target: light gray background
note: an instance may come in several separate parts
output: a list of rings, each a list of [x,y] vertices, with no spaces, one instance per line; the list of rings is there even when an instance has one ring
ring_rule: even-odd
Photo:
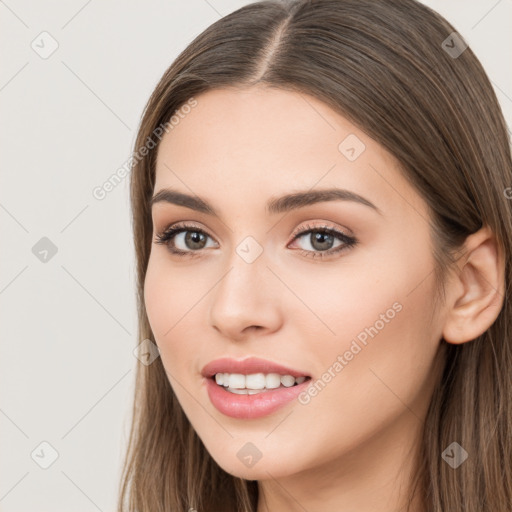
[[[126,161],[131,151],[143,106],[163,72],[177,55],[201,31],[220,17],[250,2],[230,0],[158,1],[44,1],[0,0],[0,29],[2,64],[0,68],[1,150],[0,224],[2,237],[0,279],[1,337],[0,454],[0,511],[111,511],[115,510],[121,460],[126,443],[137,358],[131,353],[137,344],[134,259],[128,197],[128,177],[101,201],[92,197],[93,188],[102,184]],[[450,20],[480,58],[493,83],[509,125],[512,118],[512,0],[489,1],[431,0],[425,2]],[[57,246],[57,254],[41,263],[31,249],[44,236]],[[50,40],[37,37],[45,30],[58,42],[58,49],[45,60],[31,48],[32,41],[41,51],[50,49]],[[35,463],[49,461],[52,452],[40,442],[51,443],[59,457],[45,470]]]

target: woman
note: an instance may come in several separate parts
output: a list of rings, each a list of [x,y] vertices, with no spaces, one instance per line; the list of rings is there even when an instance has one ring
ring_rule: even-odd
[[[146,107],[138,133],[131,185],[134,232],[138,266],[139,336],[157,344],[160,356],[138,366],[133,421],[120,496],[119,511],[329,511],[512,512],[512,366],[510,284],[512,163],[508,136],[501,109],[481,64],[452,26],[438,14],[414,0],[300,0],[289,2],[268,1],[249,4],[209,26],[178,57],[159,82]]]

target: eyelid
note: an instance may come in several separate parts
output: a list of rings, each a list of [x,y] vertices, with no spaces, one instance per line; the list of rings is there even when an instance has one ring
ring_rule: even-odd
[[[330,223],[327,221],[322,220],[320,221],[315,221],[311,224],[307,221],[306,225],[302,224],[297,227],[292,233],[292,240],[294,240],[297,234],[303,234],[311,230],[319,230],[334,231],[339,232],[348,238],[353,238],[354,236],[352,231],[346,228]]]
[[[321,220],[319,221],[314,221],[311,225],[309,220],[306,225],[302,224],[295,228],[290,236],[292,241],[295,240],[297,234],[303,234],[309,230],[321,230],[321,229],[337,231],[349,238],[354,237],[352,230],[336,225],[331,225],[327,223],[329,221]],[[186,229],[194,228],[203,232],[215,240],[215,237],[209,233],[207,229],[200,225],[198,225],[193,221],[180,221],[168,224],[159,232],[164,233],[173,229],[183,228]]]
[[[216,241],[215,237],[204,227],[195,223],[195,221],[180,221],[176,222],[173,222],[165,225],[160,231],[156,230],[154,231],[164,234],[172,230],[184,229],[182,231],[191,231],[195,229],[198,231],[203,232],[211,238]]]

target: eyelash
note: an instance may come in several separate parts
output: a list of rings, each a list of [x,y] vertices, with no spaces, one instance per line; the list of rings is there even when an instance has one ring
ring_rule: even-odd
[[[293,234],[292,242],[307,234],[318,232],[325,234],[332,235],[343,243],[343,244],[334,249],[330,249],[326,251],[310,251],[302,249],[296,249],[307,257],[318,258],[322,259],[344,251],[353,247],[358,243],[357,239],[342,232],[327,226],[314,226],[306,225],[304,229]],[[208,237],[212,238],[208,233],[196,226],[180,223],[172,226],[166,229],[162,232],[156,235],[154,243],[159,244],[166,245],[171,253],[180,257],[195,257],[199,256],[199,250],[183,251],[171,246],[169,242],[173,241],[177,234],[188,231],[203,234]]]

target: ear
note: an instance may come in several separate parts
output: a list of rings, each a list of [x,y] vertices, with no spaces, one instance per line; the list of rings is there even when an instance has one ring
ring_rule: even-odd
[[[486,331],[495,321],[502,307],[504,300],[505,278],[505,261],[503,252],[499,246],[493,233],[488,227],[484,226],[478,231],[467,237],[462,252],[463,256],[459,260],[455,278],[448,284],[450,301],[446,303],[448,309],[443,332],[443,337],[447,343],[458,344],[473,340]]]

